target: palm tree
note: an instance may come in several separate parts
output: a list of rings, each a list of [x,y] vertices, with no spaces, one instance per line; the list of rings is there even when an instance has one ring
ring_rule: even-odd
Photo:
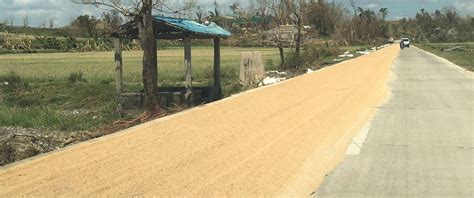
[[[359,7],[358,6],[357,10],[359,13],[359,15],[358,16],[363,19],[364,19],[369,22],[371,21],[373,16],[375,15],[374,11],[373,11],[369,9],[364,10],[363,8]]]
[[[237,14],[237,10],[240,8],[240,4],[238,2],[234,2],[233,4],[229,6],[235,16]]]
[[[357,15],[361,18],[363,18],[364,14],[362,13],[364,13],[364,9],[360,7],[358,7],[357,10],[358,13],[359,11],[359,15]]]
[[[385,19],[388,14],[389,13],[388,8],[382,8],[378,11],[381,13],[383,21],[385,21]]]
[[[370,23],[371,22],[374,15],[375,15],[374,11],[373,11],[369,9],[364,10],[364,9],[360,7],[359,6],[357,10],[359,13],[359,17]]]

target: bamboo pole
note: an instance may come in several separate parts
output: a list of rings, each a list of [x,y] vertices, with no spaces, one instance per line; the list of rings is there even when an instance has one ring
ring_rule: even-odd
[[[223,95],[222,92],[221,83],[220,72],[221,74],[220,61],[220,38],[217,37],[213,39],[214,53],[214,69],[213,67],[214,73],[214,85],[215,95],[216,97],[212,99],[215,100],[222,99]]]
[[[118,111],[122,111],[122,100],[121,95],[123,87],[123,80],[122,82],[123,76],[123,72],[122,67],[123,69],[122,54],[122,46],[121,39],[119,38],[114,38],[113,43],[114,41],[114,46],[115,52],[114,56],[115,60],[115,74],[116,92],[118,104]]]
[[[185,80],[186,78],[185,87],[186,91],[185,96],[185,100],[188,106],[193,106],[194,104],[192,90],[192,73],[191,54],[191,41],[189,36],[184,37],[184,54]]]

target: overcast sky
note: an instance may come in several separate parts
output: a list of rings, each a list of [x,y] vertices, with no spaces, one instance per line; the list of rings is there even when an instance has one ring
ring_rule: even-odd
[[[86,14],[93,15],[98,17],[102,11],[92,6],[79,5],[75,4],[70,0],[0,0],[0,22],[8,18],[14,17],[14,24],[18,25],[22,25],[24,16],[28,16],[29,25],[36,27],[40,25],[44,21],[54,17],[57,26],[63,26],[67,25],[75,18],[80,15]],[[356,4],[361,7],[375,9],[377,10],[382,7],[389,7],[388,19],[397,19],[405,17],[412,17],[422,8],[431,12],[437,9],[441,9],[446,6],[454,6],[461,14],[474,16],[474,0],[355,0]],[[228,5],[234,2],[240,2],[243,6],[248,5],[251,0],[217,0],[223,7],[225,12],[229,13]],[[206,8],[211,9],[213,0],[195,0]],[[325,0],[328,2],[334,1],[349,6],[349,0]],[[187,0],[166,0],[172,5],[176,5]]]

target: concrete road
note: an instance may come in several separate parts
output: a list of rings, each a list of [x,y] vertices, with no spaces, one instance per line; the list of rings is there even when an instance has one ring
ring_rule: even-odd
[[[316,197],[473,197],[474,181],[473,183],[474,167],[473,161],[474,153],[473,145],[474,133],[474,82],[472,73],[463,70],[445,60],[416,48],[412,47],[403,50],[393,65],[393,70],[397,78],[391,82],[392,96],[390,101],[379,108],[369,128],[367,137],[363,134],[355,138],[353,143],[357,147],[348,150],[344,161],[332,172],[328,175],[315,194]]]

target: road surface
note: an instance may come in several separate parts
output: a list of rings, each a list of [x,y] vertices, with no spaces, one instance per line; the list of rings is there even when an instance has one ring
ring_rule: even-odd
[[[269,86],[246,92],[224,100],[131,128],[105,137],[75,145],[53,153],[0,168],[0,197],[21,196],[43,196],[48,197],[52,195],[73,196],[145,196],[153,195],[182,196],[220,196],[224,195],[253,196],[291,195],[298,196],[309,196],[321,182],[325,174],[334,168],[336,164],[342,160],[344,153],[352,138],[375,112],[375,108],[389,98],[389,89],[387,83],[390,78],[390,68],[399,51],[398,46],[395,45],[384,49],[322,70],[289,80],[273,86]]]
[[[416,48],[404,48],[395,63],[393,68],[396,79],[390,83],[392,94],[391,101],[379,108],[372,122],[364,142],[364,137],[354,139],[354,144],[360,145],[361,149],[349,149],[344,160],[325,180],[316,192],[315,197],[447,197],[474,197],[473,191],[474,187],[474,166],[473,162],[474,152],[473,144],[474,136],[474,79],[472,73],[463,70],[447,61]]]

